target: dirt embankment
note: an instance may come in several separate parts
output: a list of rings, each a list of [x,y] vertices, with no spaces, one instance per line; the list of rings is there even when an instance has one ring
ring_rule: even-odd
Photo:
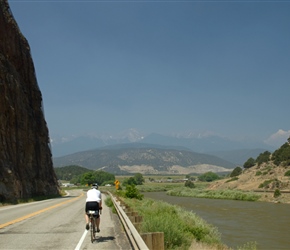
[[[245,191],[251,191],[258,192],[261,196],[260,201],[290,203],[290,177],[285,175],[286,172],[290,170],[290,166],[286,167],[278,167],[270,163],[266,163],[259,166],[255,166],[251,168],[243,170],[243,173],[235,178],[227,178],[222,180],[216,181],[211,184],[208,189],[214,190],[217,189],[233,189]],[[281,195],[274,197],[275,190],[280,190]]]

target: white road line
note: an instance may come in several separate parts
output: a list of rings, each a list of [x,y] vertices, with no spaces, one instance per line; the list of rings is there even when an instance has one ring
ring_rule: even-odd
[[[89,230],[85,230],[85,231],[82,236],[78,244],[75,249],[76,250],[80,250],[80,248],[85,238],[88,231]]]

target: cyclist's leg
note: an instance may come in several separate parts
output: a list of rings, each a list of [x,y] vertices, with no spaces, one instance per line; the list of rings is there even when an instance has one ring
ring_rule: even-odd
[[[86,212],[85,215],[86,224],[89,224],[89,218]]]
[[[88,217],[87,212],[89,209],[88,204],[86,201],[85,210],[85,214],[86,226],[86,230],[89,230],[89,215]]]
[[[97,207],[98,215],[95,219],[96,224],[96,228],[97,232],[100,232],[100,228],[99,230],[100,226],[99,228],[100,224],[100,214],[99,203],[97,203]]]
[[[86,226],[86,230],[89,230],[89,218],[86,212],[85,214]]]
[[[100,230],[99,228],[100,224],[100,215],[95,219],[96,223],[96,229],[98,233]]]

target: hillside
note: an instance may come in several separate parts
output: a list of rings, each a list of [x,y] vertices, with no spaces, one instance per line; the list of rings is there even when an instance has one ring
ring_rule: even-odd
[[[290,203],[290,147],[289,143],[286,143],[283,145],[267,158],[264,158],[263,163],[259,162],[265,154],[261,154],[257,157],[256,162],[253,166],[248,168],[244,169],[240,175],[233,177],[231,177],[213,182],[209,187],[210,190],[221,189],[235,189],[239,190],[260,192],[262,196],[262,200],[269,201],[281,202],[285,202]],[[275,190],[279,190],[282,194],[280,196],[275,198],[273,195]]]
[[[239,175],[237,180],[232,180],[235,178],[228,178],[214,182],[210,187],[210,189],[236,189],[252,191],[256,190],[257,191],[272,191],[278,188],[281,190],[290,190],[290,182],[289,176],[285,176],[285,173],[290,170],[290,166],[286,167],[276,166],[271,163],[265,163],[260,166],[255,166],[249,169],[245,169],[241,175]],[[262,184],[266,181],[269,184],[264,185]]]
[[[52,151],[54,157],[60,157],[82,151],[85,151],[95,149],[99,149],[106,146],[110,147],[114,145],[133,144],[130,146],[135,148],[136,144],[153,145],[154,148],[161,144],[163,148],[171,147],[171,148],[187,150],[199,153],[214,155],[225,160],[233,163],[237,165],[241,165],[250,157],[255,157],[260,153],[266,150],[272,151],[275,149],[263,143],[249,143],[229,140],[229,139],[217,136],[199,136],[197,137],[185,135],[181,136],[166,136],[154,133],[148,135],[144,135],[140,132],[134,129],[131,129],[119,135],[86,136],[56,137],[52,137]]]
[[[179,174],[202,173],[210,171],[215,172],[231,172],[235,165],[218,157],[210,155],[197,153],[180,149],[180,150],[169,148],[151,147],[153,145],[139,144],[132,148],[132,144],[122,145],[87,151],[80,152],[61,157],[54,158],[54,167],[60,167],[70,165],[78,165],[90,169],[101,169],[108,172],[116,174],[125,174],[138,172],[144,174]]]

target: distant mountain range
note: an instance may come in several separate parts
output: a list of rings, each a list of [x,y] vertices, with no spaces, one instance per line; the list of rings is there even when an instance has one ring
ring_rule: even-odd
[[[104,148],[106,146],[112,146],[122,144],[128,144],[132,143],[132,147],[135,147],[134,143],[151,144],[159,147],[185,150],[213,155],[238,165],[243,165],[244,162],[251,157],[256,158],[261,153],[267,150],[271,152],[273,149],[263,143],[242,142],[230,140],[229,139],[217,136],[201,136],[197,137],[189,136],[185,137],[179,136],[166,136],[154,133],[147,136],[142,136],[142,134],[135,130],[129,130],[128,132],[116,137],[108,136],[97,137],[95,136],[83,136],[67,138],[53,138],[51,143],[52,147],[52,151],[54,158],[62,156],[68,155],[82,151]]]
[[[158,145],[135,143],[129,143],[127,144],[123,144],[108,146],[94,150],[84,151],[61,157],[54,158],[54,167],[61,167],[71,165],[76,165],[95,170],[102,170],[116,174],[126,174],[139,172],[145,174],[179,174],[202,173],[209,171],[218,172],[230,172],[236,166],[234,164],[212,155],[197,153],[187,150],[183,148],[175,149]]]

